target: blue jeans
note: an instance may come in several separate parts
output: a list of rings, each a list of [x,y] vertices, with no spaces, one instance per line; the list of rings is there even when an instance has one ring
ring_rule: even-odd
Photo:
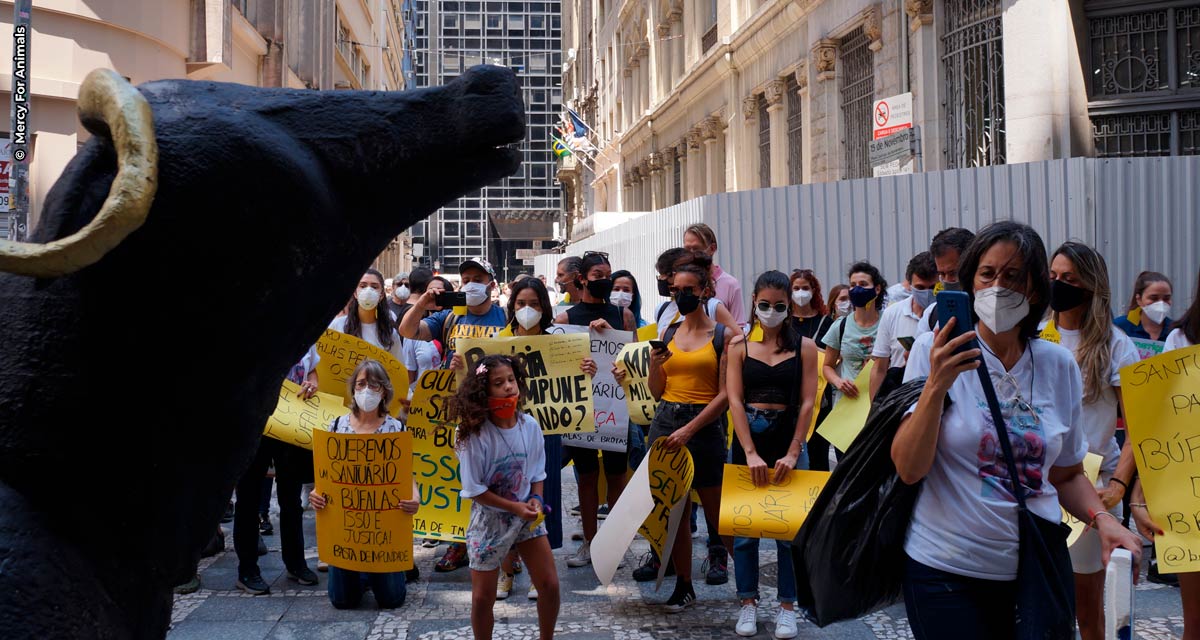
[[[908,557],[903,585],[904,598],[910,627],[917,640],[946,640],[962,638],[976,638],[988,640],[1008,639],[1014,637],[1014,612],[1017,582],[987,580],[958,575],[927,566]]]
[[[646,441],[647,431],[648,427],[637,424],[630,420],[628,430],[628,461],[630,469],[636,470],[640,465],[646,454],[648,449]]]
[[[547,476],[543,485],[543,494],[544,504],[549,507],[545,522],[551,549],[561,548],[563,540],[561,495],[562,491],[561,484],[563,448],[560,435],[549,435],[544,437]]]
[[[360,606],[365,587],[368,583],[380,609],[392,609],[403,605],[407,596],[406,576],[404,572],[380,573],[373,573],[350,571],[330,566],[328,578],[328,595],[333,606],[338,609],[351,609]]]
[[[756,538],[736,537],[734,544],[734,564],[737,595],[739,599],[759,598],[758,586],[759,570],[759,545],[762,539]],[[796,586],[794,569],[789,541],[775,540],[778,552],[778,601],[782,603],[794,603],[796,599]]]

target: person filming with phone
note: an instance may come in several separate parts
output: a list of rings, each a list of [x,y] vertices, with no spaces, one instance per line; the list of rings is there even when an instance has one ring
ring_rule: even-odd
[[[1047,638],[1074,637],[1073,580],[1063,532],[1061,506],[1097,531],[1105,564],[1114,548],[1127,548],[1138,562],[1142,542],[1105,509],[1081,465],[1088,449],[1082,411],[1083,379],[1071,351],[1038,338],[1038,326],[1050,303],[1050,275],[1045,244],[1030,226],[1006,220],[982,229],[963,254],[958,274],[963,291],[942,291],[936,299],[943,327],[916,340],[906,367],[905,382],[925,378],[922,394],[901,422],[890,450],[901,481],[924,484],[913,508],[904,548],[907,555],[904,595],[910,625],[917,640],[949,638],[1012,638],[1016,629],[1036,628]]]

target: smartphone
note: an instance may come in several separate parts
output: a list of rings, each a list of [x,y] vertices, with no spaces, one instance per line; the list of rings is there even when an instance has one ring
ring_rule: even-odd
[[[967,293],[963,291],[953,291],[943,290],[936,295],[939,326],[944,328],[951,318],[958,319],[947,340],[951,340],[963,334],[973,330],[973,322],[970,305],[970,299]],[[961,346],[956,353],[978,348],[977,343],[973,340]]]
[[[657,351],[663,351],[667,350],[667,343],[663,341],[659,340],[650,340],[649,342],[652,350]]]
[[[915,342],[915,338],[911,336],[902,336],[896,338],[899,343],[906,351],[911,351],[912,347]]]
[[[444,309],[460,306],[466,306],[466,299],[465,292],[457,291],[447,291],[436,294],[436,304],[440,307]]]

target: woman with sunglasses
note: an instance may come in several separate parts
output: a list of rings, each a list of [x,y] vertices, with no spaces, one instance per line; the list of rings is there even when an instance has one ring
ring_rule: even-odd
[[[755,485],[786,484],[792,470],[808,468],[805,440],[814,409],[817,381],[817,349],[813,340],[797,333],[790,319],[794,317],[792,286],[787,276],[778,271],[767,271],[756,280],[753,294],[751,327],[748,336],[737,336],[731,341],[726,374],[726,389],[736,437],[732,445],[732,464],[748,466]],[[757,635],[758,568],[759,538],[736,537],[734,543],[735,578],[741,609],[735,630],[740,637]],[[776,617],[775,638],[794,638],[797,633],[795,608],[796,588],[789,543],[783,540],[775,540],[778,551],[778,597],[781,608]]]

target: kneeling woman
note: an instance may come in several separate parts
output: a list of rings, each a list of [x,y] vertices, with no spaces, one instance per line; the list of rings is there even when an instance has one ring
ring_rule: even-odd
[[[385,434],[406,431],[405,424],[387,414],[387,409],[395,393],[384,366],[375,360],[365,360],[355,370],[349,381],[349,394],[352,398],[351,413],[334,419],[329,428],[330,433],[355,434]],[[387,609],[403,606],[407,591],[405,572],[374,573],[345,570],[329,566],[328,595],[334,607],[340,609],[356,608],[361,602],[365,586],[369,585],[380,608]],[[419,508],[418,490],[414,480],[413,491],[414,499],[400,502],[401,510],[414,515]],[[326,497],[313,490],[309,495],[311,505],[319,510],[326,506]]]

